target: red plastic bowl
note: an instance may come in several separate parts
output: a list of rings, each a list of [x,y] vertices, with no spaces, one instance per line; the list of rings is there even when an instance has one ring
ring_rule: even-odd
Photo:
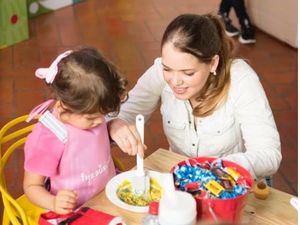
[[[253,184],[253,180],[252,176],[246,169],[239,165],[233,162],[227,160],[223,160],[223,165],[226,167],[232,167],[236,169],[240,174],[245,181],[249,188],[243,195],[240,195],[235,198],[227,199],[208,199],[196,196],[195,198],[197,203],[197,220],[205,220],[224,221],[234,223],[239,223],[241,218],[242,212],[247,200],[247,197],[251,188]],[[186,165],[188,160],[191,166],[197,163],[213,162],[216,158],[211,157],[196,157],[198,158],[193,158],[180,162],[171,169],[172,174],[176,166]]]

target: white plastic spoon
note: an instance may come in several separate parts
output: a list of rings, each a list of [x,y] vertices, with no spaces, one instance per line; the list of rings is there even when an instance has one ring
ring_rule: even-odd
[[[144,195],[147,199],[149,195],[150,183],[150,179],[147,175],[144,170],[144,164],[143,157],[142,157],[138,154],[137,153],[136,158],[137,168],[135,172],[135,176],[133,176],[132,181],[133,190],[136,195]],[[136,116],[136,127],[141,139],[142,144],[144,144],[144,116],[140,114]]]

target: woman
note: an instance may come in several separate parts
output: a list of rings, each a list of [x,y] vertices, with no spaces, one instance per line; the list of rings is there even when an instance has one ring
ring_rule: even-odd
[[[236,162],[248,169],[255,178],[273,174],[277,171],[281,160],[280,139],[267,98],[257,75],[244,60],[230,58],[232,44],[226,36],[222,24],[215,15],[197,15],[185,14],[177,17],[168,25],[162,39],[161,46],[162,57],[155,60],[153,65],[144,73],[135,86],[129,93],[129,100],[121,106],[121,111],[118,119],[111,120],[108,126],[111,137],[120,147],[124,151],[130,154],[143,153],[143,148],[134,125],[135,116],[139,113],[144,114],[147,120],[152,113],[160,104],[164,130],[172,151],[192,157],[201,156],[216,156]]]

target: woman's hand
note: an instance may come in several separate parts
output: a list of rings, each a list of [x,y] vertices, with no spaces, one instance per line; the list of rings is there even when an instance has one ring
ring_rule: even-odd
[[[55,210],[52,210],[58,214],[67,214],[72,212],[76,207],[77,198],[77,194],[73,191],[69,190],[59,190],[54,199],[53,208]]]
[[[144,155],[144,149],[146,149],[146,146],[142,144],[140,137],[134,124],[130,124],[123,120],[118,118],[112,120],[108,122],[108,128],[111,139],[115,141],[122,151],[129,154],[130,155],[134,155],[138,154],[143,157]]]

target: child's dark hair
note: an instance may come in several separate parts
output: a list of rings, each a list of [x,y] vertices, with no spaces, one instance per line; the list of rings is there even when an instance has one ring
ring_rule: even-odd
[[[113,112],[119,112],[120,106],[126,94],[125,88],[127,84],[127,80],[121,76],[116,67],[101,55],[100,52],[93,48],[89,47],[85,47],[74,51],[72,53],[61,60],[58,64],[58,72],[53,82],[50,86],[55,98],[61,101],[68,111],[80,114],[85,113],[95,113],[99,112],[103,114],[107,114]]]

